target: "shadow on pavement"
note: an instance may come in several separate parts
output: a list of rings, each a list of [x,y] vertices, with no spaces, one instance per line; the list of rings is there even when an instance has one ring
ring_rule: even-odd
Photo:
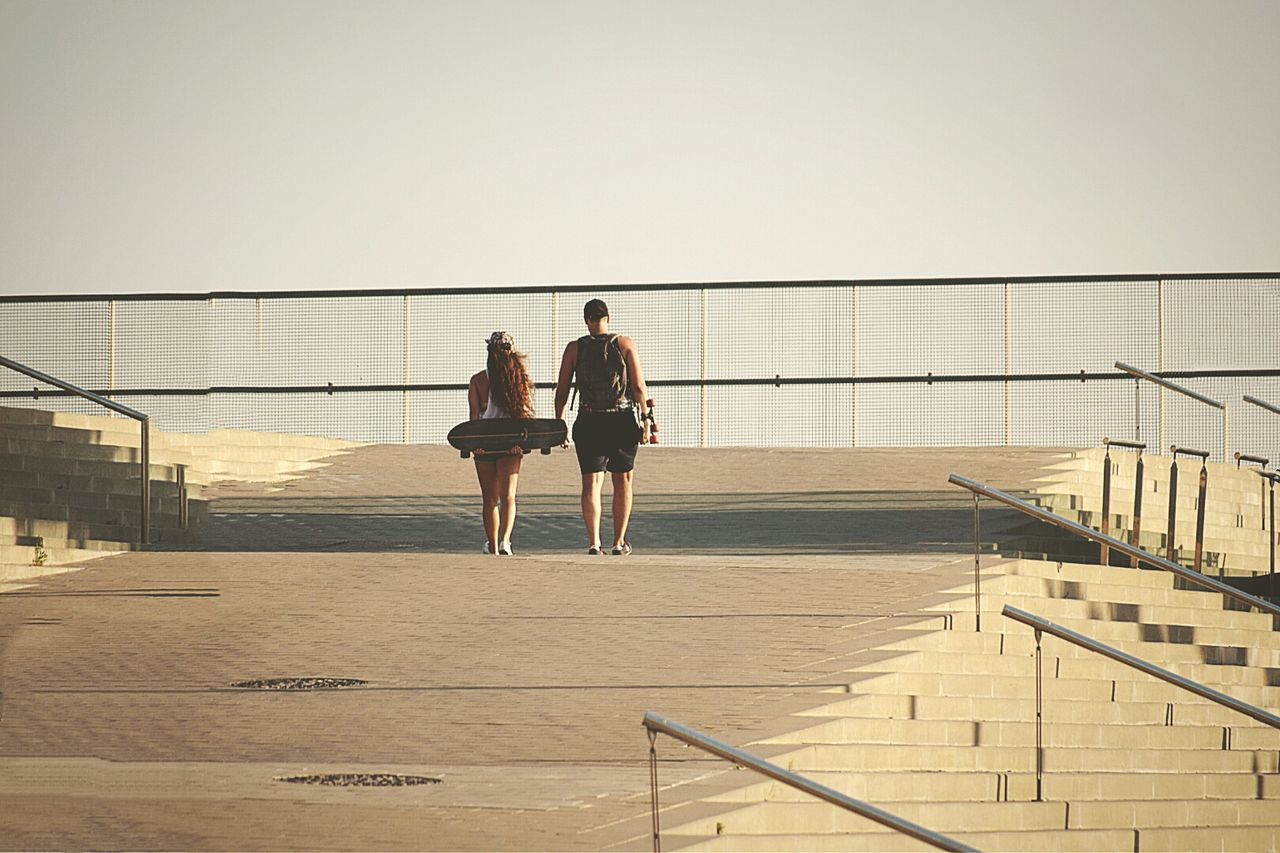
[[[638,495],[628,537],[642,553],[916,553],[970,551],[973,546],[973,506],[955,493],[847,493],[830,495],[799,494],[747,495]],[[279,507],[270,499],[231,502],[214,508],[205,537],[205,551],[322,551],[479,553],[484,537],[476,499],[422,496],[410,498],[311,498]],[[515,534],[517,553],[579,551],[586,537],[576,498],[532,496],[521,499]],[[987,506],[981,516],[984,542],[990,543],[1020,518],[1016,513]],[[605,494],[604,538],[610,535],[609,499]]]

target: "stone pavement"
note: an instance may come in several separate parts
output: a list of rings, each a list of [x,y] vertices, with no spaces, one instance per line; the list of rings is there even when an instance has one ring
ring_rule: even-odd
[[[642,453],[630,558],[585,556],[572,454],[526,459],[514,558],[483,557],[473,467],[443,447],[373,445],[280,489],[220,486],[204,552],[133,552],[0,594],[0,845],[8,849],[598,849],[633,840],[648,814],[648,742],[639,721],[648,709],[737,744],[791,727],[787,715],[825,700],[820,691],[845,685],[844,671],[923,605],[972,572],[972,504],[968,494],[944,483],[950,470],[1017,490],[1056,452],[1022,449],[790,451],[648,449]],[[724,763],[660,738],[664,804],[729,771]],[[394,788],[337,788],[281,782],[279,776],[329,772],[406,773],[440,778],[439,784]],[[364,687],[306,692],[258,691],[231,687],[243,680],[303,676],[362,678]],[[1000,520],[984,509],[984,529]]]

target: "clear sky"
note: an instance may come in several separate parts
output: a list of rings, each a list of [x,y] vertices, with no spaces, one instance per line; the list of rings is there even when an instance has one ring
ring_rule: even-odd
[[[1280,270],[1280,3],[1275,0],[820,2],[682,2],[221,0],[0,0],[0,292],[37,294],[1101,273]]]

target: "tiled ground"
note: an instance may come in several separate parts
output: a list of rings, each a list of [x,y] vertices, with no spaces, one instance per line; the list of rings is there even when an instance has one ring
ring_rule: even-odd
[[[848,662],[939,590],[960,582],[972,568],[972,503],[944,480],[952,470],[1008,488],[1022,486],[1053,453],[1033,450],[830,451],[651,450],[642,455],[631,558],[585,556],[571,453],[526,459],[515,559],[482,557],[472,466],[441,447],[367,447],[282,490],[222,487],[204,552],[154,552],[113,557],[0,595],[0,844],[9,848],[356,849],[594,849],[622,839],[620,823],[648,812],[647,741],[639,720],[650,709],[735,743],[787,726],[787,713],[817,703],[817,691],[839,684]],[[387,771],[438,776],[441,784],[399,789],[337,789],[281,783],[275,777],[304,772]],[[306,693],[250,692],[228,686],[239,680],[286,676],[356,677],[370,682],[363,688]],[[722,772],[725,765],[660,740],[664,786]]]

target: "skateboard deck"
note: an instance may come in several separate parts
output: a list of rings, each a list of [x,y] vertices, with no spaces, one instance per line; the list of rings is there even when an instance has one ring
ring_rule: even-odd
[[[526,452],[537,448],[544,454],[549,454],[552,448],[562,445],[567,440],[567,424],[561,419],[533,419],[493,418],[463,422],[451,429],[447,437],[448,442],[461,452],[462,458],[467,458],[478,451],[485,453],[508,453],[517,447]]]

